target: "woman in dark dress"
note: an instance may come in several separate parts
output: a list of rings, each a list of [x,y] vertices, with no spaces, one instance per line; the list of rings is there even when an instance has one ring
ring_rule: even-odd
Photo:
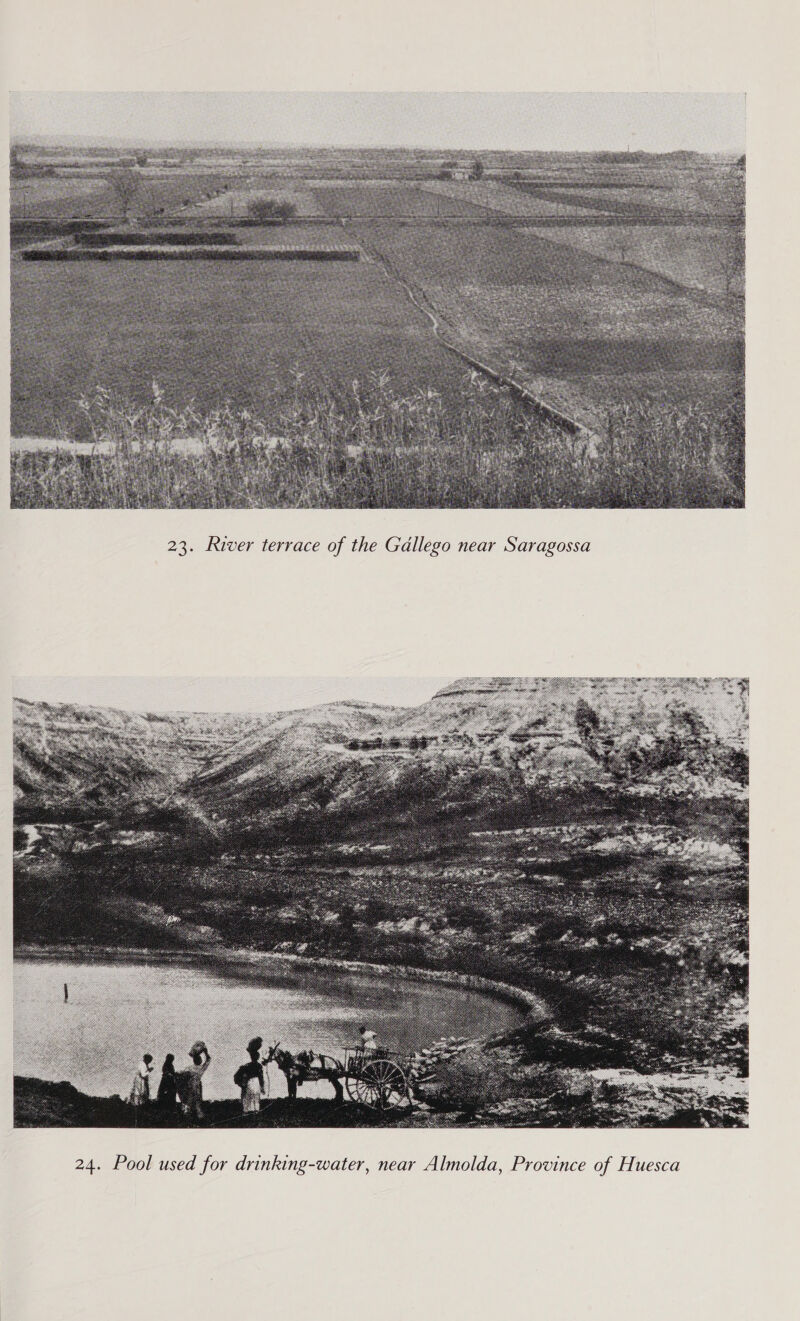
[[[177,1086],[173,1054],[167,1054],[162,1067],[162,1073],[157,1095],[157,1103],[161,1106],[167,1108],[175,1108],[177,1103]]]

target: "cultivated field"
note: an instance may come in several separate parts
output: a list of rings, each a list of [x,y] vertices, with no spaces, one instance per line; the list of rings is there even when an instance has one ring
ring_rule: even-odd
[[[229,263],[221,259],[195,263],[177,261],[69,264],[15,263],[12,296],[12,431],[14,435],[85,435],[78,400],[98,384],[136,400],[151,398],[153,380],[179,408],[192,402],[205,411],[231,401],[262,416],[295,392],[322,392],[352,402],[354,380],[367,384],[371,372],[387,371],[398,393],[407,393],[434,383],[441,394],[457,395],[466,370],[432,335],[427,320],[377,265],[369,263]],[[250,229],[243,233],[244,242],[274,242],[277,231]],[[304,245],[310,239],[305,226],[293,238]],[[278,230],[281,242],[291,242],[291,229]]]
[[[646,272],[601,259],[516,228],[463,228],[456,246],[449,231],[437,227],[384,225],[357,231],[365,244],[389,261],[394,272],[418,290],[455,338],[556,406],[597,429],[609,408],[656,395],[669,405],[726,400],[741,381],[743,350],[739,309],[720,306],[676,288]]]
[[[744,294],[743,234],[732,227],[627,225],[595,226],[585,228],[575,225],[558,229],[533,230],[543,238],[585,251],[612,261],[636,264],[690,288],[704,289],[717,294]]]
[[[724,450],[736,454],[734,469],[701,484],[697,502],[740,500],[739,416],[743,386],[743,172],[729,162],[623,164],[582,158],[487,154],[484,177],[472,178],[431,154],[308,151],[249,158],[214,154],[189,166],[150,163],[136,171],[138,185],[126,213],[138,261],[27,261],[18,245],[71,246],[77,242],[66,221],[126,218],[104,160],[37,174],[30,161],[12,184],[12,435],[86,437],[91,430],[80,402],[100,388],[111,392],[123,412],[152,400],[153,389],[182,415],[202,417],[224,406],[256,416],[267,435],[280,434],[277,415],[287,402],[304,414],[331,404],[342,413],[341,436],[363,415],[367,387],[399,408],[419,397],[443,400],[442,431],[457,438],[470,371],[484,387],[509,391],[510,416],[537,403],[563,417],[567,437],[583,426],[600,442],[627,409],[640,419],[662,413],[661,439],[702,414]],[[238,247],[358,245],[361,260],[341,265],[324,261],[233,263],[197,250],[202,260],[172,260],[155,246],[163,226],[222,227],[227,222]],[[281,224],[253,225],[252,206],[260,200],[291,210]],[[685,464],[676,455],[670,488],[685,493]],[[494,437],[504,454],[519,442],[513,428]],[[594,504],[598,483],[586,476],[580,498]],[[419,500],[418,482],[391,483]],[[657,504],[661,478],[643,498]],[[727,436],[732,406],[738,419]]]
[[[119,198],[109,180],[112,170],[93,177],[78,175],[57,178],[34,177],[11,182],[11,219],[21,219],[33,216],[60,218],[116,217],[124,214]],[[141,171],[139,187],[130,204],[129,215],[143,217],[174,210],[228,185],[229,179],[222,174],[192,173],[172,170],[168,172]]]
[[[51,215],[72,214],[72,208],[76,208],[75,214],[90,215],[101,196],[108,206],[113,206],[113,193],[106,180],[100,177],[34,178],[10,183],[10,205],[12,218],[22,217],[26,215]]]
[[[656,165],[627,167],[588,165],[573,165],[531,178],[514,178],[508,182],[514,190],[533,198],[551,199],[570,207],[605,212],[624,217],[675,221],[679,215],[701,219],[743,219],[745,203],[743,170],[707,160],[680,168]]]
[[[254,176],[242,181],[234,180],[224,193],[198,202],[186,210],[187,217],[212,217],[217,218],[246,216],[251,202],[255,199],[267,197],[278,202],[287,202],[293,206],[296,216],[300,218],[321,216],[325,214],[311,190],[300,181],[282,180],[273,180],[264,177]]]
[[[482,212],[471,200],[461,197],[440,196],[423,190],[419,187],[388,184],[382,187],[360,185],[356,186],[318,188],[314,194],[326,214],[342,218],[386,217],[411,218],[459,217],[478,218]]]
[[[468,202],[488,215],[497,212],[501,216],[525,220],[546,217],[553,219],[565,216],[566,208],[562,203],[531,194],[499,181],[483,179],[479,181],[458,181],[436,180],[423,184],[425,192],[448,199],[451,204],[457,201]]]

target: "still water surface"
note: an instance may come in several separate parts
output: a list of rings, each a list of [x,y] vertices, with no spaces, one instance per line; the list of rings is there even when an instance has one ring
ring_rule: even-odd
[[[522,1010],[498,998],[456,985],[420,982],[365,973],[339,973],[325,968],[213,963],[181,955],[91,959],[33,956],[14,960],[14,1072],[51,1081],[67,1081],[91,1095],[127,1095],[136,1066],[146,1051],[155,1057],[151,1086],[156,1091],[165,1054],[174,1053],[177,1070],[189,1066],[188,1048],[198,1037],[206,1041],[213,1060],[204,1077],[204,1093],[210,1100],[236,1096],[232,1075],[246,1057],[245,1045],[255,1034],[264,1037],[265,1047],[278,1039],[287,1049],[312,1049],[334,1054],[356,1043],[362,1022],[376,1031],[380,1044],[401,1051],[424,1047],[442,1036],[483,1036],[509,1029],[523,1019]],[[284,1094],[284,1078],[272,1065],[269,1071],[270,1095]],[[301,1095],[331,1096],[330,1085],[322,1083],[304,1088]],[[64,982],[70,995],[64,1002]]]

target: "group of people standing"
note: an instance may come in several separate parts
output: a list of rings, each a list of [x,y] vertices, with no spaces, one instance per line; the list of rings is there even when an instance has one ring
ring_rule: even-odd
[[[174,1053],[166,1054],[154,1103],[164,1111],[180,1110],[187,1119],[202,1120],[204,1116],[203,1105],[202,1079],[212,1059],[205,1042],[197,1040],[188,1051],[192,1064],[184,1070],[176,1071]],[[243,1113],[258,1113],[265,1091],[264,1061],[259,1058],[263,1042],[261,1037],[255,1037],[247,1045],[248,1062],[240,1066],[233,1079],[240,1089]],[[134,1075],[128,1102],[135,1108],[149,1105],[152,1101],[151,1086],[151,1075],[154,1071],[153,1056],[146,1052]]]
[[[201,1120],[204,1116],[202,1101],[202,1078],[212,1059],[204,1041],[196,1041],[188,1051],[192,1064],[184,1070],[176,1071],[174,1054],[166,1054],[156,1097],[156,1104],[165,1111],[180,1109],[187,1118]],[[135,1073],[128,1101],[134,1107],[147,1106],[151,1101],[150,1075],[153,1071],[153,1056],[146,1052]]]
[[[264,1060],[261,1055],[264,1040],[259,1036],[251,1039],[246,1047],[248,1060],[237,1068],[232,1081],[239,1088],[243,1115],[260,1112],[262,1098],[266,1095],[265,1067],[274,1058],[286,1078],[289,1098],[295,1099],[300,1082],[309,1076],[316,1057],[313,1052],[307,1051],[293,1055],[274,1046]],[[212,1060],[204,1041],[198,1040],[189,1049],[191,1066],[176,1072],[174,1054],[166,1054],[155,1100],[156,1105],[165,1112],[179,1110],[188,1120],[203,1121],[202,1078]],[[130,1105],[137,1108],[151,1104],[151,1075],[153,1071],[153,1055],[145,1053],[134,1075],[129,1097]],[[360,1050],[363,1055],[374,1054],[377,1043],[375,1032],[362,1025],[360,1032]],[[324,1057],[320,1057],[314,1076],[327,1078],[333,1083],[337,1099],[341,1099],[342,1091],[339,1081],[325,1065]]]

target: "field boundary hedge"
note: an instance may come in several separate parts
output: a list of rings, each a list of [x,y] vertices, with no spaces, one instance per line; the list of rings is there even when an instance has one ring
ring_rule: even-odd
[[[100,219],[61,219],[53,217],[41,217],[37,218],[12,218],[10,224],[11,237],[30,236],[62,237],[87,231],[96,231],[114,223],[119,223],[119,217]]]
[[[231,245],[237,242],[235,234],[229,230],[214,230],[176,229],[151,229],[129,230],[95,229],[79,231],[76,235],[78,245],[85,247],[165,245],[182,245],[187,246],[204,245]]]
[[[101,247],[50,248],[36,247],[24,249],[21,254],[25,260],[67,262],[90,261],[139,260],[153,261],[164,260],[270,261],[359,261],[361,251],[357,248],[313,248],[257,246],[244,247],[219,245],[182,246],[181,245],[125,245]]]

